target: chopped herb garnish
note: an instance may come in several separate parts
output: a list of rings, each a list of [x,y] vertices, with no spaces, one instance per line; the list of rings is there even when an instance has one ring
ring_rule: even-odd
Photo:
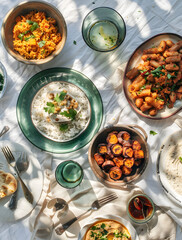
[[[164,99],[157,97],[156,100],[164,101]]]
[[[68,111],[60,112],[60,115],[62,115],[71,119],[72,120],[74,120],[76,116],[77,112],[77,111],[73,109],[69,109]]]
[[[56,93],[56,97],[54,99],[55,101],[59,103],[59,102],[63,101],[67,93],[63,91],[59,94],[61,95],[57,94]]]
[[[39,28],[39,27],[38,23],[34,22],[33,23],[30,29],[32,32],[38,28]]]
[[[161,74],[164,75],[166,74],[160,70],[162,70],[162,66],[159,67],[152,71],[150,72],[152,73],[154,77],[160,77]]]
[[[90,229],[95,230],[98,228],[95,226],[94,226]]]
[[[152,58],[147,58],[148,61],[152,60],[150,59]]]
[[[174,64],[173,67],[176,67],[176,64]]]
[[[18,35],[18,37],[22,42],[23,39],[24,33],[23,35],[22,33]]]
[[[36,36],[32,35],[28,37],[25,37],[24,40],[27,41],[30,39],[35,38],[35,37]]]
[[[26,20],[26,22],[30,25],[32,25],[34,22],[30,20]]]
[[[146,89],[146,85],[144,85],[139,89],[142,90]]]
[[[47,104],[45,104],[49,107],[44,107],[45,112],[48,112],[50,115],[50,113],[54,113],[55,109],[55,107],[53,103],[51,102],[47,102]]]
[[[77,45],[77,43],[74,39],[73,44],[76,45]]]
[[[61,124],[60,127],[61,132],[62,131],[66,131],[68,128],[68,124]]]
[[[104,229],[106,226],[103,222],[101,225],[101,229],[102,227]]]
[[[42,40],[44,41],[40,41],[38,44],[41,49],[44,45],[45,45],[46,41]]]
[[[150,131],[150,135],[154,135],[153,136],[157,134],[155,131],[151,130]]]
[[[182,163],[182,157],[179,157],[180,162]]]
[[[162,68],[165,69],[165,65],[162,65]]]
[[[171,74],[168,73],[167,76],[168,79],[171,79],[172,75],[171,77]]]

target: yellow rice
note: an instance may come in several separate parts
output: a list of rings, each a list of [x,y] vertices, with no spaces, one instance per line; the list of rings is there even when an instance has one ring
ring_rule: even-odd
[[[28,14],[24,16],[18,16],[16,19],[16,25],[14,26],[13,33],[13,37],[15,40],[13,41],[14,49],[27,59],[43,59],[47,57],[49,55],[56,49],[56,45],[61,41],[61,35],[62,34],[58,33],[58,29],[56,25],[56,21],[55,19],[50,17],[46,17],[44,12],[37,12],[33,11]],[[32,27],[34,22],[37,27],[34,31]]]

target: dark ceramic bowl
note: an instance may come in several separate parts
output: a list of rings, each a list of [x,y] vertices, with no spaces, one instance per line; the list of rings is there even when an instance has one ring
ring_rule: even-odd
[[[128,87],[131,83],[131,80],[126,77],[126,73],[131,69],[134,67],[138,66],[139,64],[143,62],[141,58],[143,54],[143,50],[146,49],[150,48],[155,45],[159,45],[159,43],[163,40],[171,40],[175,43],[180,40],[182,40],[182,38],[180,35],[172,33],[164,33],[153,36],[141,44],[132,54],[126,66],[124,76],[123,83],[123,87],[126,98],[128,101],[131,107],[140,115],[147,118],[157,120],[168,118],[173,115],[180,111],[182,109],[182,105],[180,100],[177,100],[174,105],[174,107],[170,109],[166,107],[164,107],[164,109],[158,111],[157,115],[155,116],[151,116],[147,113],[143,113],[141,110],[136,107],[135,103],[132,98],[131,98],[129,90],[128,92]]]
[[[17,5],[12,9],[8,12],[4,19],[2,26],[1,33],[2,41],[8,53],[17,60],[24,63],[29,64],[41,64],[46,63],[50,61],[61,52],[65,44],[67,36],[67,29],[65,21],[62,15],[56,7],[49,3],[42,1],[26,1]],[[58,28],[58,32],[60,32],[62,37],[62,39],[56,47],[56,50],[53,52],[47,57],[45,59],[29,60],[26,59],[17,52],[13,47],[13,28],[15,24],[15,18],[21,15],[24,15],[32,11],[32,10],[41,11],[45,12],[47,16],[53,17],[56,21]]]
[[[96,135],[93,139],[90,145],[88,155],[89,162],[92,170],[98,179],[105,184],[110,187],[121,188],[125,188],[130,183],[139,178],[145,170],[147,166],[149,159],[149,152],[147,142],[147,135],[143,128],[137,125],[116,125],[114,126],[109,126],[103,129],[99,132]],[[126,131],[130,133],[132,139],[139,141],[144,152],[144,159],[143,159],[141,164],[137,167],[133,166],[131,174],[127,176],[122,176],[122,178],[116,181],[110,178],[108,173],[107,173],[100,168],[94,158],[94,155],[97,151],[98,145],[101,143],[105,143],[106,141],[107,135],[113,131]],[[134,128],[138,128],[143,134],[143,135],[138,131]]]

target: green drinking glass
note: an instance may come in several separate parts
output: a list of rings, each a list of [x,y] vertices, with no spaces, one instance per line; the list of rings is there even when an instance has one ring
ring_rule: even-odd
[[[113,9],[112,8],[104,7],[100,7],[95,9],[88,13],[88,14],[85,18],[82,25],[82,34],[83,38],[88,46],[94,50],[102,52],[108,52],[113,50],[120,46],[121,44],[124,40],[126,33],[126,28],[125,23],[121,15]]]
[[[56,180],[62,187],[67,188],[74,188],[79,185],[82,181],[83,177],[83,170],[81,166],[76,162],[71,160],[70,160],[60,163],[57,167],[55,173]]]

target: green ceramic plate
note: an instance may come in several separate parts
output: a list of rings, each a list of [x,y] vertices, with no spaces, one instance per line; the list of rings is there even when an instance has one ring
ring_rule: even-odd
[[[17,110],[16,108],[18,122],[21,129],[26,138],[33,144],[37,147],[43,150],[50,152],[59,154],[64,153],[72,152],[77,150],[81,148],[87,144],[93,137],[98,131],[101,125],[103,117],[103,105],[101,97],[99,92],[91,80],[81,73],[72,69],[68,68],[52,68],[50,69],[44,70],[38,73],[29,79],[22,89],[19,95],[17,103]],[[40,134],[33,124],[31,119],[31,115],[30,110],[32,101],[36,93],[45,85],[53,81],[60,81],[60,80],[74,84],[83,90],[88,98],[91,105],[91,119],[89,124],[86,130],[80,135],[76,138],[70,141],[62,143],[63,142],[56,142],[49,139]]]

